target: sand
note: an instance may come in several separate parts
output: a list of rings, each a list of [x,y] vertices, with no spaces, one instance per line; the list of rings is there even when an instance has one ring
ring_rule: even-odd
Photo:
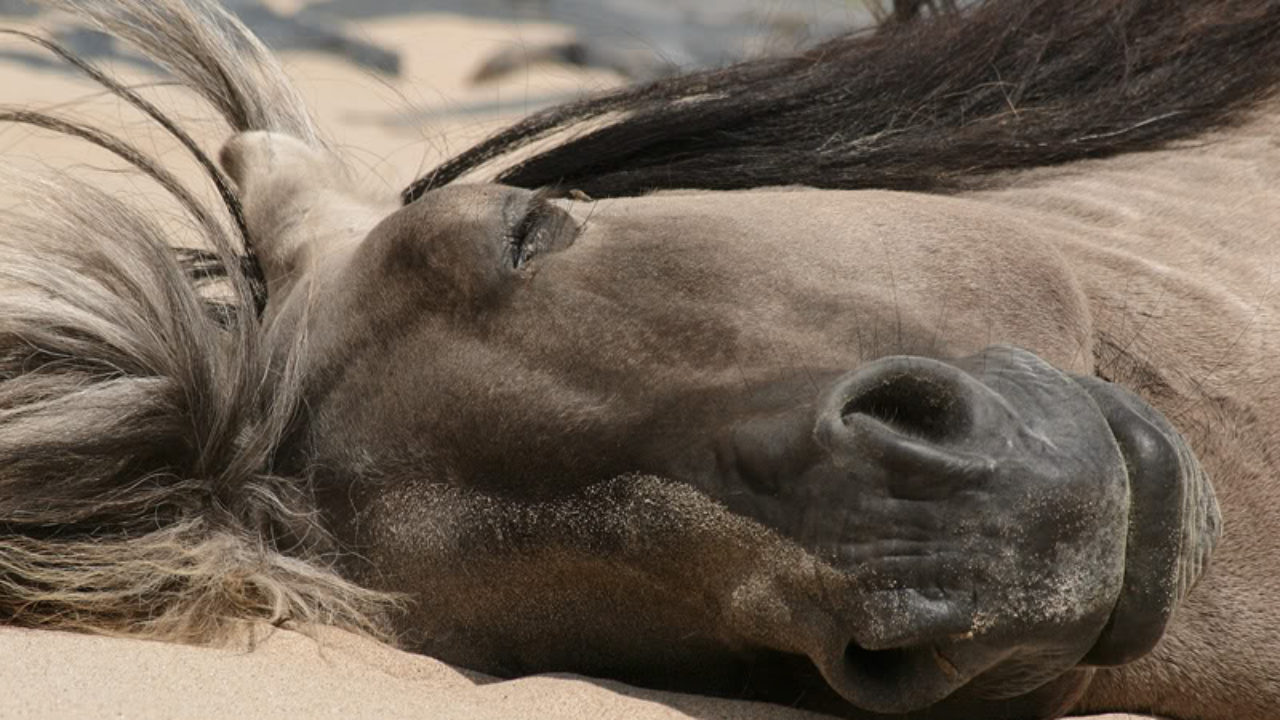
[[[691,717],[754,720],[802,720],[816,716],[771,706],[650,692],[606,682],[566,676],[541,676],[501,682],[474,679],[438,661],[392,649],[375,642],[332,629],[320,629],[310,636],[287,630],[269,630],[252,650],[207,649],[135,640],[83,636],[57,632],[8,629],[0,631],[0,716],[7,720],[67,718],[192,718],[242,720],[246,718],[397,719],[621,718],[660,720]]]
[[[776,706],[645,690],[607,681],[566,675],[546,675],[501,682],[465,672],[424,656],[410,654],[337,630],[322,628],[306,633],[266,628],[252,649],[209,649],[146,641],[9,628],[0,630],[0,718],[7,720],[151,719],[198,718],[205,720],[287,719],[399,720],[501,720],[553,718],[568,720],[817,720],[818,716]],[[1108,715],[1106,720],[1123,720],[1132,716]]]
[[[815,716],[778,707],[648,691],[606,681],[567,676],[542,676],[499,682],[471,675],[429,658],[408,654],[329,628],[305,634],[283,630],[267,632],[252,650],[206,649],[152,642],[0,628],[0,717],[6,720],[76,718],[192,718],[242,720],[248,718],[445,719],[565,718],[575,720],[689,718],[759,720],[798,720]],[[616,75],[541,65],[494,83],[476,87],[466,80],[495,49],[567,37],[567,29],[543,23],[512,23],[425,14],[360,24],[355,33],[402,53],[403,76],[390,81],[326,55],[288,52],[283,58],[329,135],[373,185],[393,193],[434,162],[542,104],[619,84]],[[54,109],[109,125],[197,179],[194,168],[162,133],[85,82],[60,70],[0,59],[0,104]],[[147,181],[120,175],[112,158],[76,143],[21,127],[0,127],[0,152],[8,163],[73,167],[103,186],[159,206],[167,202]],[[156,88],[148,94],[179,114],[208,147],[215,150],[226,133],[196,102],[169,88]],[[29,29],[58,25],[57,18],[0,18],[0,24]],[[108,64],[119,74],[138,83],[156,79],[128,64]],[[0,51],[24,47],[4,39]],[[301,0],[276,0],[280,8],[298,4]]]

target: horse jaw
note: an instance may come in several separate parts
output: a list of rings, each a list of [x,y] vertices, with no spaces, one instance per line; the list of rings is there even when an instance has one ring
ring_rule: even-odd
[[[253,253],[259,258],[270,296],[282,299],[299,280],[328,263],[346,258],[378,222],[398,207],[395,197],[376,198],[361,190],[339,157],[327,148],[312,146],[283,133],[252,131],[233,136],[222,148],[218,159],[239,190]]]

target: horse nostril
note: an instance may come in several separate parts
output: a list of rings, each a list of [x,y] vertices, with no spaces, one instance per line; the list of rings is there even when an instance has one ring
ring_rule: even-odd
[[[813,437],[838,466],[859,466],[864,473],[863,480],[880,475],[895,494],[916,499],[940,498],[990,472],[992,460],[984,453],[969,450],[983,400],[983,387],[975,378],[956,366],[927,358],[890,357],[869,364],[841,379],[821,402]]]
[[[847,672],[857,677],[858,681],[868,686],[884,687],[900,685],[905,675],[910,670],[911,658],[908,650],[904,648],[891,648],[879,650],[866,649],[851,641],[846,648],[844,658]]]
[[[965,683],[968,678],[949,662],[931,645],[870,650],[850,641],[835,668],[823,668],[824,673],[835,689],[856,706],[877,713],[902,714],[926,708],[944,699]]]
[[[856,415],[866,415],[905,435],[935,442],[941,442],[964,435],[970,428],[972,420],[963,392],[949,377],[903,368],[903,372],[891,373],[862,388],[847,399],[840,411],[841,419],[847,424],[850,417]]]

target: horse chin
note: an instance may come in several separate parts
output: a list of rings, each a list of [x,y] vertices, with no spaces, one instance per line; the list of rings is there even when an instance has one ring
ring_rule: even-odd
[[[1134,394],[1095,378],[1069,376],[1022,349],[999,347],[953,362],[908,356],[881,359],[841,378],[819,399],[809,434],[820,453],[773,499],[768,524],[809,551],[834,572],[792,610],[792,635],[774,647],[806,653],[834,691],[862,711],[904,713],[953,704],[968,707],[974,697],[1004,701],[1041,692],[1054,703],[1077,686],[1062,680],[1056,692],[1040,691],[1067,675],[1082,677],[1080,666],[1128,663],[1153,649],[1174,610],[1203,571],[1217,537],[1219,520],[1211,486],[1188,445],[1165,418]],[[812,444],[799,451],[774,437],[778,464],[796,465],[796,457],[813,457]],[[775,424],[767,427],[788,439],[803,435]],[[779,512],[791,501],[794,513]]]

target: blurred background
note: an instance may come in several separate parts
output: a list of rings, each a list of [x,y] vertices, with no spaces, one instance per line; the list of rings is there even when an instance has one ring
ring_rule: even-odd
[[[225,0],[224,4],[277,51],[333,141],[371,181],[398,190],[412,177],[498,128],[538,108],[623,84],[656,78],[678,70],[719,65],[748,57],[790,52],[836,34],[866,27],[892,10],[892,2],[871,0]],[[40,49],[12,38],[0,39],[0,105],[50,110],[98,123],[127,136],[149,152],[181,166],[187,159],[160,130]],[[155,67],[107,37],[56,13],[41,13],[23,0],[0,0],[0,25],[50,35],[79,54],[133,84],[172,112],[213,151],[226,139],[226,130],[188,94],[169,85]],[[0,126],[0,152],[7,162],[71,166],[99,174],[98,180],[124,192],[151,193],[145,182],[120,174],[116,161],[74,142],[21,126]]]

